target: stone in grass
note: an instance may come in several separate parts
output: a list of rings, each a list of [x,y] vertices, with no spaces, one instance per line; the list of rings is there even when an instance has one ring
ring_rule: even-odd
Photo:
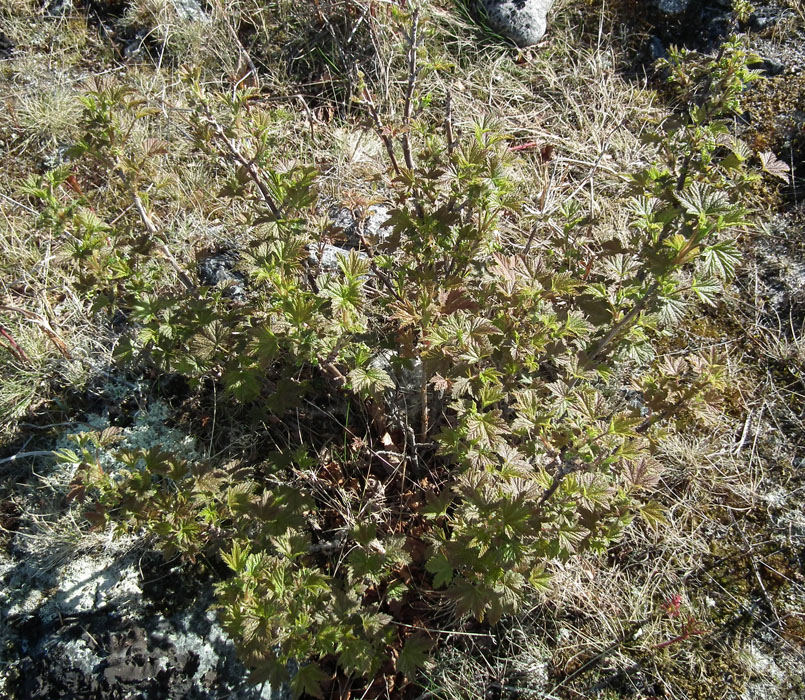
[[[343,236],[347,248],[360,248],[362,245],[361,236],[371,243],[383,243],[392,233],[389,227],[383,226],[389,217],[389,210],[387,206],[379,204],[373,204],[368,207],[362,217],[357,216],[353,211],[344,206],[334,205],[328,208],[328,214],[332,227]]]
[[[383,205],[369,205],[363,217],[358,217],[347,207],[332,204],[327,211],[333,233],[344,243],[340,246],[327,243],[320,246],[312,245],[309,251],[309,263],[315,269],[320,268],[322,272],[335,273],[339,270],[338,256],[348,257],[351,250],[356,250],[361,258],[368,259],[366,252],[362,250],[364,240],[371,244],[382,243],[390,236],[391,230],[383,225],[388,218],[388,208]]]
[[[480,6],[488,24],[493,30],[510,39],[519,46],[524,47],[531,46],[539,42],[545,33],[547,25],[547,14],[553,4],[554,0],[479,0]]]
[[[223,295],[236,301],[245,301],[246,295],[245,285],[247,280],[243,274],[234,269],[240,257],[237,252],[230,250],[223,250],[203,258],[198,262],[198,276],[201,283],[206,286],[213,287],[219,286],[224,288]]]
[[[7,35],[0,30],[0,58],[4,58],[11,55],[15,48],[14,42],[6,36]]]
[[[691,0],[655,0],[655,3],[659,11],[667,15],[676,15],[686,11]]]
[[[198,0],[173,0],[172,4],[181,20],[186,21],[205,21],[208,17]]]
[[[74,5],[72,0],[50,0],[45,6],[45,12],[52,17],[63,17],[74,11]]]
[[[355,249],[350,249],[329,244],[325,244],[322,246],[311,246],[309,251],[308,262],[315,269],[320,268],[322,272],[329,273],[337,273],[340,269],[338,262],[339,256],[345,257],[349,257],[350,251]],[[368,259],[367,253],[359,250],[358,255],[364,259]]]

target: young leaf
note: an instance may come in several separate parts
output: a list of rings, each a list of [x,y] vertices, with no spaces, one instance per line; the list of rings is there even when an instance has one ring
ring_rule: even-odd
[[[241,364],[234,368],[225,372],[223,379],[226,391],[240,401],[247,403],[254,400],[259,396],[262,385],[261,380],[264,374],[258,367]]]
[[[539,565],[530,572],[529,581],[536,590],[542,592],[547,592],[550,588],[550,582],[551,578],[550,574],[546,573],[544,565]]]
[[[718,292],[720,291],[721,287],[717,282],[711,279],[694,279],[691,285],[691,288],[701,301],[711,306],[716,304]]]
[[[628,413],[618,413],[613,416],[610,422],[609,431],[611,434],[625,437],[631,437],[636,434],[634,429],[642,420],[642,418],[632,416]]]
[[[725,240],[717,243],[704,249],[702,255],[708,273],[729,280],[734,276],[735,269],[741,258],[740,253],[735,243],[731,240]]]
[[[460,615],[471,614],[479,621],[483,621],[484,616],[489,600],[482,590],[471,582],[464,579],[459,579],[451,588],[449,592],[450,597],[454,598],[456,602],[456,610]]]
[[[651,501],[643,505],[639,510],[641,515],[652,528],[656,529],[663,525],[667,525],[668,522],[664,515],[664,509],[660,504],[655,501]]]
[[[780,179],[787,184],[790,182],[790,168],[788,164],[778,159],[774,153],[770,152],[764,152],[759,154],[762,169],[769,174]]]
[[[368,367],[359,367],[349,372],[349,379],[354,390],[365,395],[369,395],[381,393],[384,389],[391,389],[395,386],[393,381],[387,372],[381,368],[370,366]]]
[[[723,215],[730,211],[731,205],[726,192],[719,190],[715,190],[694,182],[687,191],[676,196],[679,202],[689,214],[699,217]]]

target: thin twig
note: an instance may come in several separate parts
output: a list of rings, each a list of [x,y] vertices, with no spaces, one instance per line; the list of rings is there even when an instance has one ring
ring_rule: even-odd
[[[35,214],[39,214],[35,209],[15,200],[8,196],[0,192],[0,197],[13,204],[16,206],[21,208],[29,212]]]
[[[224,132],[223,127],[208,115],[208,119],[215,132],[218,137],[225,145],[229,152],[246,172],[249,177],[257,187],[261,194],[263,200],[273,216],[278,220],[282,218],[281,209],[276,203],[268,188],[262,178],[253,160],[249,160],[244,156],[233,142],[228,138]]]
[[[395,174],[399,176],[402,174],[398,161],[394,152],[393,141],[391,138],[389,130],[382,120],[376,105],[368,88],[364,88],[363,97],[365,103],[368,109],[373,122],[375,131],[386,149],[390,161]]]
[[[307,115],[310,133],[311,143],[315,140],[315,131],[314,124],[316,119],[306,101],[301,93],[296,95],[303,108]]]
[[[454,136],[453,119],[453,114],[452,93],[448,88],[446,99],[446,107],[445,130],[448,154],[452,155],[454,151],[456,144]]]
[[[134,205],[137,210],[141,220],[145,226],[147,231],[153,238],[153,243],[167,260],[176,273],[183,285],[189,290],[194,290],[195,286],[187,274],[181,267],[167,246],[162,240],[157,228],[146,211],[143,203],[138,193],[131,187],[131,193]]]
[[[224,23],[231,37],[238,47],[241,57],[245,62],[249,70],[249,72],[241,78],[239,82],[243,82],[250,74],[253,80],[254,87],[259,88],[260,86],[258,71],[249,54],[242,43],[235,29],[229,21],[226,10],[222,6],[219,0],[215,0],[215,8],[220,18]]]
[[[0,325],[0,334],[6,339],[9,344],[8,350],[12,355],[16,357],[18,361],[25,362],[31,365],[31,360],[6,328]],[[4,345],[0,344],[0,346],[6,347]]]
[[[72,360],[72,355],[66,343],[53,329],[48,319],[42,315],[24,308],[5,305],[0,305],[0,311],[6,311],[18,313],[33,322],[41,328],[56,347],[65,359]]]
[[[742,450],[749,432],[749,427],[750,429],[753,413],[753,411],[750,411],[745,420],[741,436],[739,442],[735,451],[735,456],[739,456]]]
[[[53,456],[53,450],[41,450],[37,451],[21,452],[6,458],[0,459],[0,465],[10,463],[19,460],[33,457],[46,456]]]
[[[630,631],[612,643],[602,651],[594,656],[575,671],[564,678],[550,690],[548,695],[551,695],[566,683],[584,673],[625,643],[634,640],[637,635],[650,620],[648,618],[637,622],[633,625]]]
[[[425,369],[424,360],[420,357],[422,372],[420,382],[421,421],[421,441],[426,442],[429,429],[428,394],[427,390],[428,378]]]
[[[377,277],[390,292],[398,302],[403,302],[403,299],[394,287],[388,277],[376,264],[374,254],[371,247],[366,240],[364,236],[360,233],[359,238],[369,257],[370,267]]]
[[[600,354],[604,351],[611,341],[625,329],[644,310],[659,288],[659,281],[655,281],[629,312],[626,316],[612,326],[609,332],[601,339],[587,356],[585,366],[589,367]]]
[[[552,466],[561,466],[553,477],[551,484],[543,493],[535,505],[535,511],[539,512],[544,504],[551,498],[564,480],[566,476],[581,469],[581,465],[572,463],[563,463],[566,449],[563,449],[552,461],[548,466],[549,469]]]

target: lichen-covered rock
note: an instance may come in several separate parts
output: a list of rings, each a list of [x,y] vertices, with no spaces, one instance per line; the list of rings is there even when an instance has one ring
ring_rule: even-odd
[[[687,10],[690,0],[655,0],[655,3],[658,9],[665,14],[674,15],[679,14]]]
[[[11,545],[10,553],[0,553],[0,697],[36,700],[63,698],[110,700],[121,698],[162,698],[169,700],[290,700],[287,686],[250,687],[244,682],[248,672],[237,658],[234,645],[216,620],[210,581],[195,582],[180,568],[163,562],[158,554],[121,546],[109,545],[105,551],[74,552],[65,563],[47,567],[54,555],[45,537]]]
[[[385,205],[374,204],[367,207],[361,216],[345,206],[333,205],[328,208],[328,215],[333,228],[342,235],[348,248],[358,248],[362,246],[361,236],[372,243],[381,243],[391,235],[391,229],[383,225],[389,219],[389,209]]]
[[[547,14],[553,4],[554,0],[480,0],[480,5],[491,28],[515,42],[518,46],[525,47],[533,45],[541,40],[546,30],[547,24]]]
[[[246,277],[240,272],[235,269],[240,257],[236,250],[223,250],[202,258],[198,263],[198,276],[201,283],[206,286],[215,287],[224,287],[224,296],[238,301],[246,301]]]

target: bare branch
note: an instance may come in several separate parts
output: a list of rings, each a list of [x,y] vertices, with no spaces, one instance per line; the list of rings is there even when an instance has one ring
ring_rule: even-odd
[[[415,169],[412,155],[409,135],[413,105],[414,90],[418,73],[417,54],[419,39],[419,8],[413,11],[411,31],[408,36],[409,43],[408,58],[408,79],[404,107],[402,145],[406,166],[411,170]]]
[[[249,177],[258,189],[264,202],[274,217],[278,219],[282,218],[281,209],[276,203],[269,190],[262,178],[257,167],[253,161],[246,158],[230,138],[228,138],[224,132],[223,127],[214,120],[208,115],[208,119],[215,132],[216,136],[223,142],[230,155],[233,156],[240,166],[244,168]]]

